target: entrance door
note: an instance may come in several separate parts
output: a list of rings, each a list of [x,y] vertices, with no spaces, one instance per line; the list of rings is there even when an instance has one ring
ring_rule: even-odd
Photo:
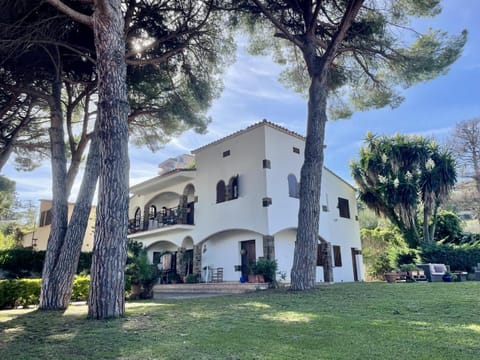
[[[357,249],[353,248],[351,248],[352,260],[353,273],[354,277],[354,281],[359,281],[358,274],[358,270],[356,254],[357,255],[361,254],[361,251]]]
[[[193,272],[193,249],[189,249],[191,250],[186,250],[185,254],[184,252],[185,271],[185,275],[192,274]]]
[[[247,278],[249,273],[250,273],[250,266],[256,262],[255,244],[255,240],[250,240],[246,241],[242,241],[241,244],[241,265],[242,277]]]

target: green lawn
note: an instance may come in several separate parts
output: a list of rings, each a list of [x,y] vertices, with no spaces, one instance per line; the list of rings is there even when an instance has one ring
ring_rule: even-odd
[[[64,313],[27,310],[0,311],[0,359],[253,359],[456,359],[480,359],[480,282],[462,282],[458,283],[414,283],[394,284],[378,283],[325,285],[309,293],[290,293],[283,290],[261,292],[250,294],[199,299],[138,302],[128,303],[126,317],[120,320],[92,321],[86,319],[86,306],[73,306]]]

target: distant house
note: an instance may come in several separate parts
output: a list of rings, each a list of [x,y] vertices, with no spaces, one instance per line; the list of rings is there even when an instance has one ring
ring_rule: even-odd
[[[173,271],[182,276],[191,273],[199,274],[205,279],[213,269],[222,269],[224,281],[236,281],[248,275],[250,264],[261,257],[277,260],[279,273],[285,274],[288,282],[292,265],[298,215],[300,177],[305,141],[303,136],[268,121],[263,121],[193,151],[196,166],[170,167],[158,176],[131,187],[131,195],[129,210],[129,239],[141,242],[147,249],[150,260],[166,271]],[[363,270],[355,191],[353,187],[325,167],[322,178],[321,209],[319,236],[332,244],[332,260],[335,281],[363,281]],[[318,255],[317,282],[323,281],[323,259]]]
[[[48,239],[50,234],[52,219],[52,200],[46,200],[42,199],[40,202],[40,212],[38,222],[35,227],[34,231],[25,234],[23,238],[23,246],[27,248],[31,248],[35,250],[46,250]],[[91,210],[87,227],[82,246],[82,252],[91,252],[93,249],[94,229],[95,223],[95,212],[96,208],[94,205]],[[68,203],[68,219],[70,220],[73,211],[74,205],[73,203]]]

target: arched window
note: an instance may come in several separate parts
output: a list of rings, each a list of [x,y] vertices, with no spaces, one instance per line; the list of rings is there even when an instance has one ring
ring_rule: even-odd
[[[228,191],[230,195],[230,199],[237,199],[239,195],[239,183],[238,179],[239,177],[238,175],[233,177],[229,180],[229,187]]]
[[[151,220],[156,218],[157,216],[157,209],[155,205],[150,205],[149,210],[149,219]]]
[[[140,208],[137,208],[135,212],[134,223],[135,221],[135,229],[140,229],[141,221],[141,212]]]
[[[289,196],[292,197],[297,198],[299,197],[299,193],[298,184],[296,177],[294,174],[289,174],[288,177],[288,182]]]
[[[218,182],[216,188],[216,202],[218,203],[225,202],[226,198],[226,186],[224,181],[222,180]]]

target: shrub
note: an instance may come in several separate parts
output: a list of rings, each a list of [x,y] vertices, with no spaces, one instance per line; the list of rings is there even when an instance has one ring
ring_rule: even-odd
[[[252,265],[251,269],[254,274],[263,275],[266,282],[270,282],[275,281],[275,276],[278,266],[276,260],[260,259],[259,258],[254,265]]]
[[[405,255],[409,252],[408,248],[400,233],[394,227],[378,227],[372,230],[370,229],[361,229],[361,237],[363,253],[363,257],[367,275],[369,279],[383,279],[384,273],[389,272],[398,266],[400,261],[412,262],[411,260],[407,260]]]
[[[198,275],[196,274],[191,274],[187,275],[185,279],[185,283],[189,283],[187,284],[194,283],[198,283]]]
[[[150,263],[148,259],[147,252],[141,243],[134,241],[129,241],[128,246],[128,252],[127,263],[125,273],[126,278],[125,285],[126,292],[128,292],[132,289],[132,285],[141,285],[141,292],[138,297],[145,299],[153,297],[153,287],[159,276],[159,272],[157,266]],[[137,297],[134,293],[132,298]],[[176,274],[177,277],[180,277]]]
[[[409,271],[413,271],[417,270],[417,267],[415,263],[411,263],[407,264],[403,264],[400,266],[400,270],[405,272]]]
[[[394,268],[393,264],[388,255],[388,254],[384,253],[386,254],[381,254],[376,258],[374,262],[369,262],[368,266],[367,267],[367,273],[372,277],[376,279],[382,279],[384,274],[388,272],[391,272]]]
[[[79,275],[74,278],[71,300],[72,301],[85,301],[89,298],[88,297],[90,282],[90,276],[83,275]]]
[[[462,233],[460,238],[459,241],[460,245],[461,244],[480,245],[480,234],[466,232]]]
[[[0,251],[0,269],[4,273],[6,278],[14,279],[15,278],[24,278],[39,277],[42,271],[45,255],[45,251],[34,251],[30,249],[11,249],[9,250],[4,250]],[[91,264],[91,253],[81,253],[77,270],[77,273],[84,272],[89,272]]]
[[[476,244],[453,245],[451,244],[432,244],[421,247],[420,254],[423,263],[442,263],[450,266],[451,270],[464,271],[471,272],[473,267],[480,263],[480,245]]]
[[[38,304],[39,300],[41,281],[40,279],[22,279],[18,280],[0,280],[0,309],[17,307],[20,306],[25,307],[29,305],[34,305]]]
[[[412,264],[420,262],[420,260],[417,249],[402,249],[400,250],[399,250],[396,256],[396,264],[401,267],[402,265],[407,264]]]
[[[38,252],[27,249],[12,249],[0,251],[0,267],[5,273],[7,278],[18,278],[37,277],[41,274],[42,270],[45,253],[44,251],[38,251]]]
[[[7,280],[0,280],[0,309],[19,307],[20,306],[25,307],[31,305],[37,305],[39,301],[41,285],[41,279],[9,279]],[[77,276],[74,280],[71,301],[86,301],[88,297],[90,278],[87,276]]]

